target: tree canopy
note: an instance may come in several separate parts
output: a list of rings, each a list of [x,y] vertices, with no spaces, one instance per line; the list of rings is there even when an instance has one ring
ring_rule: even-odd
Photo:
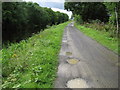
[[[76,14],[81,16],[83,20],[83,21],[87,21],[88,22],[90,20],[94,20],[98,19],[102,21],[103,22],[107,22],[109,18],[109,16],[107,12],[106,6],[101,2],[65,2],[65,9],[72,11],[74,15]]]
[[[3,33],[2,31],[3,38],[3,42],[6,41],[19,41],[27,37],[28,36],[32,35],[32,33],[35,33],[40,31],[45,28],[46,28],[47,25],[53,25],[62,23],[66,21],[68,21],[68,19],[69,19],[67,14],[62,13],[58,12],[54,12],[53,10],[49,8],[45,8],[41,7],[36,3],[30,2],[3,2],[2,5],[2,25]]]

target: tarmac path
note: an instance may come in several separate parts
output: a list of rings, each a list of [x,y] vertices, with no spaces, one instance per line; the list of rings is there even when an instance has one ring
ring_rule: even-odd
[[[111,51],[106,48],[90,38],[85,35],[77,29],[74,27],[74,23],[70,23],[65,29],[62,41],[62,45],[59,56],[59,63],[58,70],[57,74],[58,76],[55,82],[55,88],[118,88],[118,67],[116,64],[118,61],[118,55]],[[78,82],[77,80],[70,84],[70,82],[68,85],[68,81],[78,78],[79,78]],[[73,60],[69,64],[68,60]],[[74,61],[77,60],[78,60],[78,62]],[[85,86],[80,86],[80,85],[84,85]],[[80,81],[81,78],[81,83]],[[84,81],[86,82],[83,82]]]

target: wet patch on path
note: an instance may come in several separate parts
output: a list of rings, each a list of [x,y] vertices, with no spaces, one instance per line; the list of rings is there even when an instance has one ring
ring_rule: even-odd
[[[84,79],[80,78],[77,78],[69,80],[66,84],[67,88],[89,88],[89,86],[88,86],[86,81]]]
[[[70,64],[76,64],[81,60],[76,59],[72,58],[74,59],[69,59],[66,61]]]

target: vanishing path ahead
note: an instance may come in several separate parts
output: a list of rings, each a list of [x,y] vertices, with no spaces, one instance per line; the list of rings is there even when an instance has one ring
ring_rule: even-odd
[[[67,87],[67,85],[70,87],[77,87],[94,88],[117,88],[118,86],[118,68],[116,64],[118,61],[118,55],[117,55],[90,38],[86,36],[81,32],[74,27],[73,24],[74,23],[70,23],[65,29],[62,42],[62,46],[59,57],[60,57],[59,60],[58,73],[57,71],[58,76],[55,82],[55,87],[58,88],[63,88]],[[70,86],[70,82],[69,85],[65,83],[69,82],[68,81],[75,78],[79,78],[86,81],[86,85],[83,84],[81,80],[81,84],[76,83],[75,85],[75,83]],[[75,64],[70,64],[66,61],[70,59],[75,59],[79,60],[79,62]],[[80,85],[84,85],[85,86],[80,86]],[[78,86],[74,86],[77,85],[78,84]]]

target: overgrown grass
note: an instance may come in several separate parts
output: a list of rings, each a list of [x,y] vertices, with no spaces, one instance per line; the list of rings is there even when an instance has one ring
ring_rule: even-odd
[[[19,43],[12,44],[7,48],[3,48],[2,51],[2,73],[3,79],[2,88],[53,88],[54,81],[56,77],[57,66],[58,62],[58,54],[61,46],[61,42],[63,31],[65,27],[69,22],[67,22],[62,24],[50,27],[50,28],[44,30],[44,31],[34,35],[28,39],[27,40],[23,40]]]
[[[80,25],[77,25],[79,24],[75,23],[75,27],[79,29],[81,31],[86,35],[90,37],[98,42],[104,46],[110,49],[111,50],[112,50],[117,53],[118,53],[118,39],[114,37],[110,37],[110,33],[103,30],[99,31],[101,30],[95,30],[91,28],[88,28],[83,25],[84,26]]]

